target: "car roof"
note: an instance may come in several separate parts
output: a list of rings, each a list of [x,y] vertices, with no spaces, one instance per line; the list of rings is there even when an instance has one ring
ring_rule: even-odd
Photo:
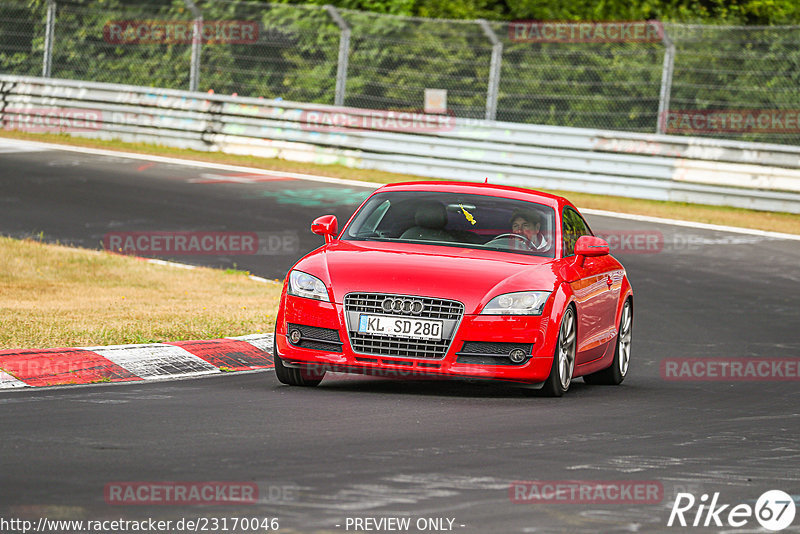
[[[410,182],[387,184],[380,188],[375,192],[404,191],[448,192],[495,196],[512,199],[534,202],[550,206],[559,211],[561,206],[568,205],[572,206],[572,203],[563,197],[525,188],[484,183],[447,181],[420,181],[416,182]]]

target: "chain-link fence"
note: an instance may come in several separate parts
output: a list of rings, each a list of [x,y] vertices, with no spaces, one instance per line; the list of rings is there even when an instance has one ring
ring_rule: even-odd
[[[0,7],[0,73],[41,76],[204,91],[377,109],[422,110],[426,88],[447,90],[447,111],[458,117],[630,131],[700,135],[800,145],[800,27],[728,27],[650,23],[511,23],[398,17],[326,7],[213,0],[139,0],[134,2],[117,0],[5,0]]]

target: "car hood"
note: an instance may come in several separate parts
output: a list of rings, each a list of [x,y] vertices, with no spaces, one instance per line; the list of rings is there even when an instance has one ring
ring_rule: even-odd
[[[512,253],[444,246],[368,241],[334,241],[308,255],[298,262],[295,268],[318,277],[332,290],[334,301],[340,304],[346,294],[352,292],[369,292],[424,296],[453,299],[464,303],[466,313],[475,313],[489,300],[498,294],[527,290],[553,290],[559,277],[555,274],[555,262],[551,259]]]

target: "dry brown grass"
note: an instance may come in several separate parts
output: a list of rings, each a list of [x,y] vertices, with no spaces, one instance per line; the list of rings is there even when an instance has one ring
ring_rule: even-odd
[[[263,332],[272,332],[281,286],[279,281],[264,283],[249,279],[247,273],[203,268],[191,270],[155,264],[105,252],[77,249],[30,240],[18,240],[0,237],[0,349],[21,348],[26,349],[210,339]]]

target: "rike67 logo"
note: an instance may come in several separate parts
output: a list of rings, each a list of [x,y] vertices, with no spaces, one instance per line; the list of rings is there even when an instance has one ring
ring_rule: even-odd
[[[678,493],[671,511],[667,526],[698,527],[721,527],[725,526],[739,528],[744,526],[751,522],[753,518],[765,529],[772,531],[780,531],[791,525],[795,517],[796,506],[792,496],[780,490],[771,490],[762,494],[757,500],[754,507],[744,503],[733,506],[729,504],[719,504],[720,492],[715,492],[709,502],[709,494],[704,494],[698,499],[690,493]]]

